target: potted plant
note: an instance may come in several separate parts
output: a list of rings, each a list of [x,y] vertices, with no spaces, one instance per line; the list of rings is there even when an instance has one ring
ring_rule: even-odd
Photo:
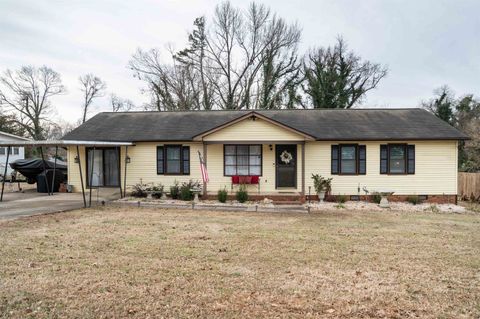
[[[325,198],[325,194],[331,190],[331,184],[332,178],[325,178],[318,174],[312,174],[312,178],[314,183],[314,187],[317,194],[319,198],[319,201],[322,202]]]

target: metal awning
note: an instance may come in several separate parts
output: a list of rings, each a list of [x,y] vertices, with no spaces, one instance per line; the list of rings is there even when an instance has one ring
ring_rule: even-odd
[[[75,146],[76,148],[76,154],[75,163],[78,163],[79,171],[84,207],[87,207],[81,163],[79,148],[81,146],[88,146],[93,148],[98,147],[115,147],[120,149],[123,145],[125,148],[125,161],[124,184],[123,190],[122,191],[121,180],[119,184],[121,198],[126,195],[126,178],[128,158],[128,146],[136,145],[132,142],[128,142],[120,141],[116,142],[108,141],[92,141],[70,140],[41,140],[37,141],[31,140],[26,141],[0,141],[0,147],[7,147],[5,166],[3,176],[0,197],[0,202],[3,201],[3,197],[5,182],[11,147],[21,147],[30,146],[41,149],[40,150],[42,161],[44,161],[43,147],[55,147],[55,153],[53,175],[51,189],[47,179],[49,178],[45,177],[48,195],[53,195],[53,189],[55,178],[55,170],[57,159],[58,147]],[[92,196],[92,186],[90,186],[89,199],[89,206],[91,206]],[[93,173],[93,162],[92,164],[91,170]],[[44,166],[44,172],[45,170],[45,164]]]

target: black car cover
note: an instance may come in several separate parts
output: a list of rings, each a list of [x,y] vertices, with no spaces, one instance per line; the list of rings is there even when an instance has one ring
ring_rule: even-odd
[[[41,159],[19,159],[10,164],[10,167],[15,170],[19,172],[23,175],[29,180],[33,180],[40,174],[44,171],[44,167]],[[65,162],[57,160],[56,169],[65,173],[67,172],[67,167]],[[45,169],[49,170],[54,168],[54,161],[44,160],[45,164]]]

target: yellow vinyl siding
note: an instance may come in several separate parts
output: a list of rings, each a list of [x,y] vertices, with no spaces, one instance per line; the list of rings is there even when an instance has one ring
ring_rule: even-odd
[[[80,173],[79,168],[79,164],[74,162],[77,155],[77,151],[75,146],[68,146],[67,151],[68,183],[74,186],[73,192],[81,192]],[[82,169],[83,178],[84,186],[85,187],[86,180],[86,176],[85,147],[79,147],[79,154],[80,162]]]
[[[175,180],[181,183],[191,179],[196,180],[201,180],[201,175],[198,155],[197,151],[203,152],[203,145],[200,143],[175,143],[149,142],[147,143],[138,143],[137,145],[128,147],[128,154],[131,160],[127,167],[127,191],[133,185],[141,181],[144,183],[162,183],[167,191],[170,186],[173,185]],[[190,147],[190,175],[157,175],[157,156],[156,154],[157,146],[166,144],[176,144]],[[78,164],[73,163],[76,155],[76,147],[69,147],[68,156],[68,172],[69,184],[73,185],[76,192],[81,191]],[[80,146],[80,154],[84,184],[86,180],[85,171],[85,148]],[[121,185],[123,189],[124,175],[124,169],[125,147],[121,146]]]
[[[197,180],[201,180],[201,175],[198,155],[197,151],[203,152],[201,143],[139,143],[135,146],[128,148],[128,154],[131,158],[131,162],[127,167],[127,184],[132,185],[140,182],[141,178],[143,183],[161,183],[167,188],[164,190],[168,191],[168,187],[174,184],[175,180],[181,183],[190,179]],[[157,146],[167,144],[176,144],[186,146],[190,146],[190,175],[157,175]]]
[[[346,142],[306,142],[306,149],[306,191],[310,185],[314,193],[311,177],[312,173],[317,173],[327,177],[333,177],[332,186],[332,194],[356,195],[358,183],[362,189],[364,185],[371,191],[385,189],[390,189],[398,195],[416,194],[421,195],[457,194],[457,141],[404,141],[406,143],[415,145],[415,174],[409,175],[388,175],[380,174],[380,144],[388,144],[388,142],[351,142],[347,143],[356,143],[366,145],[367,167],[366,175],[343,176],[339,175],[331,175],[331,145],[344,143]]]
[[[272,150],[270,150],[269,144],[262,144],[262,175],[260,178],[260,192],[272,193],[289,191],[300,192],[301,190],[301,145],[297,145],[297,187],[293,188],[275,189],[275,145],[272,143]],[[215,193],[220,189],[226,188],[229,192],[231,189],[231,176],[224,176],[224,153],[223,144],[209,144],[207,150],[207,166],[210,179],[207,191],[211,193]],[[258,191],[257,185],[248,185],[248,191],[254,193]],[[238,189],[237,185],[234,190]]]
[[[335,142],[307,141],[305,145],[306,164],[305,173],[305,190],[308,194],[308,186],[312,186],[312,193],[314,193],[313,184],[311,178],[312,173],[317,173],[327,177],[333,177],[332,188],[332,194],[357,195],[357,185],[364,186],[371,191],[385,189],[391,189],[398,195],[414,194],[423,195],[457,194],[457,141],[403,141],[415,145],[416,153],[415,162],[416,166],[414,175],[386,175],[380,174],[380,144],[387,144],[388,142],[374,141],[376,142],[349,141],[348,143],[366,144],[367,168],[367,174],[351,176],[331,175],[331,145],[346,142]],[[139,143],[135,146],[129,146],[128,151],[131,161],[127,168],[127,189],[141,180],[145,183],[162,183],[167,189],[176,181],[183,182],[192,179],[201,181],[201,175],[197,151],[203,152],[203,143],[156,143]],[[190,147],[190,175],[156,175],[156,146],[165,144],[181,144]],[[275,145],[272,141],[272,151],[268,144],[263,144],[262,175],[260,179],[260,192],[265,193],[278,193],[286,191],[302,192],[301,169],[302,157],[301,144],[297,145],[297,189],[275,189]],[[231,177],[223,176],[223,144],[207,144],[207,166],[210,179],[207,190],[210,194],[214,194],[225,187],[230,191]],[[78,165],[74,161],[76,154],[76,148],[69,146],[68,151],[68,171],[69,183],[74,186],[74,191],[80,191],[80,183]],[[80,147],[80,157],[83,170],[84,181],[86,180],[84,147]],[[123,186],[125,147],[121,147],[121,178]],[[257,192],[256,186],[251,185],[248,189],[251,193]],[[237,133],[238,137],[242,137],[241,133]],[[255,140],[250,142],[255,145]],[[242,142],[246,142],[244,136]]]
[[[220,130],[212,133],[203,138],[204,141],[221,141],[219,142],[228,141],[301,141],[305,139],[304,136],[274,124],[258,118],[255,119],[255,122],[252,118],[248,118],[236,123],[235,123]]]

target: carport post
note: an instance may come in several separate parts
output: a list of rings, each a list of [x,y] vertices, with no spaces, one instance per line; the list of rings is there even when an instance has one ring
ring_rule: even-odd
[[[45,183],[47,188],[47,192],[49,196],[50,194],[50,190],[48,181],[48,177],[46,169],[45,161],[44,159],[43,148],[41,145],[40,150],[42,161],[43,169],[45,176]]]
[[[124,192],[123,197],[126,197],[126,187],[127,171],[127,166],[128,150],[128,146],[125,146],[125,161],[124,166],[125,164],[124,171],[124,186],[123,190]]]
[[[77,156],[79,169],[80,179],[82,191],[84,205],[85,209],[87,207],[85,193],[83,178],[82,171],[81,163],[80,158],[79,150],[79,146],[77,144],[76,148],[77,152]]]
[[[121,146],[117,146],[118,162],[119,181],[119,185],[120,195],[122,199],[123,197],[122,185],[121,176]]]
[[[0,198],[0,202],[3,201],[4,188],[8,165],[9,157],[11,146],[8,146],[7,149],[7,154],[5,166],[4,173],[2,181],[2,186]]]
[[[87,158],[89,159],[87,162],[87,175],[88,173],[88,166],[91,165],[90,169],[89,183],[90,192],[89,193],[89,207],[91,207],[92,194],[93,178],[94,165],[95,155],[95,144],[93,147],[92,158],[90,159],[87,151]],[[90,163],[91,161],[91,164]]]
[[[54,192],[55,179],[56,175],[56,167],[58,151],[58,146],[59,145],[55,146],[55,150],[54,167],[52,181],[52,186],[51,188],[52,192],[52,196]]]

